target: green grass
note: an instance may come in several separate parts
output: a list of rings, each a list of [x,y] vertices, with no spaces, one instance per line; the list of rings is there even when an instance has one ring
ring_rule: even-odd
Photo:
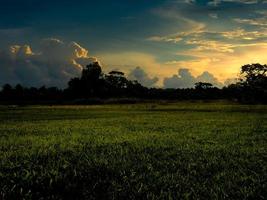
[[[0,199],[267,199],[267,106],[259,106],[236,105],[216,102],[214,103],[186,103],[84,106],[38,106],[16,107],[0,107]]]

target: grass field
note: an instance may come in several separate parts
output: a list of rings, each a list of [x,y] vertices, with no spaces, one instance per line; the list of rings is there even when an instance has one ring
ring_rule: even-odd
[[[260,106],[236,105],[219,102],[215,103],[187,103],[116,105],[84,106],[38,106],[16,107],[0,107],[0,199],[170,199],[267,199],[267,106]]]

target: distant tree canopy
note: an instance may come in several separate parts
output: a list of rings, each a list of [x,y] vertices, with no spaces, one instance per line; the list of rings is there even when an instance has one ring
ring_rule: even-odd
[[[197,82],[199,83],[195,83],[195,89],[199,90],[203,90],[213,88],[213,85],[211,83]]]
[[[128,96],[131,94],[137,94],[136,92],[137,90],[139,94],[145,88],[140,84],[136,81],[131,81],[126,78],[123,72],[117,71],[112,71],[107,74],[103,73],[100,65],[98,62],[94,62],[94,63],[87,65],[85,69],[83,69],[82,73],[81,78],[74,78],[69,81],[67,90],[70,96],[75,97],[83,98],[94,97],[117,97]]]
[[[108,73],[109,75],[120,76],[124,76],[125,74],[123,72],[117,71],[112,71]]]
[[[253,64],[245,65],[241,67],[240,78],[238,82],[225,87],[221,89],[214,87],[211,83],[199,82],[195,84],[195,88],[179,89],[148,88],[143,86],[137,81],[128,80],[123,72],[117,71],[112,71],[106,74],[102,70],[101,66],[97,61],[88,65],[82,70],[81,77],[72,78],[68,83],[68,87],[66,89],[62,90],[55,87],[46,88],[45,86],[38,88],[33,87],[29,88],[24,87],[19,84],[14,87],[8,84],[4,85],[0,94],[0,103],[15,103],[24,102],[29,103],[48,102],[57,103],[76,100],[87,100],[97,98],[103,99],[112,98],[125,98],[152,99],[180,100],[199,99],[224,99],[237,100],[244,103],[267,103],[267,65]]]

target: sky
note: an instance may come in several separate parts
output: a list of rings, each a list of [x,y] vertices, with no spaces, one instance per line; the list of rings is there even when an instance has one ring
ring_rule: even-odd
[[[150,87],[180,88],[193,87],[194,83],[199,81],[210,82],[219,87],[234,82],[242,65],[253,63],[267,64],[267,0],[118,0],[114,1],[108,0],[91,1],[87,0],[45,0],[1,0],[0,13],[0,85],[7,83],[15,84],[20,83],[27,86],[39,86],[44,85],[51,86],[66,87],[69,79],[80,75],[82,69],[88,64],[95,61],[100,62],[104,71],[119,70],[125,72],[130,79],[136,79],[144,85]]]

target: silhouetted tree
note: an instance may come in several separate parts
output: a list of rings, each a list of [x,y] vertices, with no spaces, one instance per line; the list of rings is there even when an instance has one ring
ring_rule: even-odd
[[[255,64],[250,64],[242,66],[241,69],[240,75],[241,77],[240,81],[236,85],[240,91],[242,95],[239,97],[241,101],[245,101],[253,103],[254,102],[259,102],[266,103],[267,101],[267,73],[266,75],[267,69],[267,65],[262,65],[257,63]]]
[[[5,93],[10,93],[12,90],[13,89],[11,85],[9,84],[5,84],[3,87],[2,92]]]
[[[112,71],[108,73],[110,75],[122,77],[125,75],[123,72],[117,71]]]
[[[75,77],[77,78],[72,78],[68,83],[68,87],[65,91],[65,92],[68,97],[75,98],[80,98],[82,97],[84,92],[85,92],[84,90],[85,88],[80,79],[80,78]]]
[[[128,88],[129,82],[124,75],[124,73],[119,71],[112,71],[108,73],[109,74],[105,76],[105,80],[109,91],[109,94],[112,96],[123,96]]]
[[[241,67],[240,74],[240,78],[238,82],[234,84],[229,85],[228,87],[224,87],[222,90],[224,94],[225,97],[229,99],[235,99],[239,101],[239,102],[248,103],[267,103],[267,74],[266,76],[267,69],[267,65],[262,65],[257,63],[255,64],[248,64]]]
[[[68,87],[66,91],[65,91],[67,95],[68,96],[72,98],[85,98],[92,97],[101,96],[105,87],[104,75],[102,72],[101,66],[97,61],[86,66],[86,68],[82,70],[81,78],[72,78],[68,83]]]
[[[101,67],[98,62],[93,62],[95,63],[92,63],[88,65],[87,65],[85,69],[83,69],[81,79],[82,81],[86,81],[85,82],[94,84],[95,83],[101,78],[103,74],[102,75],[102,71]],[[91,84],[90,87],[93,87]]]
[[[199,82],[197,83],[195,83],[195,89],[198,90],[202,90],[209,89],[213,88],[213,85],[211,83]]]
[[[267,69],[267,65],[255,64],[250,64],[242,66],[241,70],[241,74],[242,78],[241,79],[241,83],[246,86],[257,88],[261,88],[261,89],[265,87],[266,89],[267,77],[267,73],[266,75]]]
[[[30,89],[19,84],[14,87],[8,84],[3,86],[0,92],[0,101],[3,103],[22,103],[26,102],[34,103],[51,102],[56,103],[68,100],[79,100],[76,102],[88,102],[87,100],[91,98],[108,98],[113,97],[118,98],[123,97],[149,99],[187,100],[192,99],[236,99],[241,102],[260,103],[267,103],[267,65],[255,64],[245,65],[241,67],[240,77],[240,81],[235,84],[232,84],[222,89],[215,87],[210,83],[200,82],[195,84],[195,88],[177,89],[149,88],[144,87],[137,81],[128,80],[123,72],[119,71],[112,71],[107,74],[103,73],[100,65],[97,61],[86,66],[83,70],[80,77],[72,78],[68,83],[68,88],[64,90],[64,91],[55,87],[48,88],[45,86],[38,88],[31,87]]]
[[[101,90],[101,86],[102,88],[104,83],[103,79],[103,75],[101,67],[98,62],[94,62],[94,63],[87,65],[85,69],[82,72],[81,81],[83,86],[82,87],[86,93],[86,95],[87,97],[94,96]]]

